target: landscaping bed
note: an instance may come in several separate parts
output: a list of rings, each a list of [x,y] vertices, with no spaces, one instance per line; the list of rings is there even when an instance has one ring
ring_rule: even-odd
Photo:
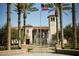
[[[65,54],[70,55],[79,56],[79,50],[73,49],[57,49],[56,52],[57,53]]]

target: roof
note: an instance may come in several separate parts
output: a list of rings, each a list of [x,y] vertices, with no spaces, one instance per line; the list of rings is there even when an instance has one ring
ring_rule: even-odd
[[[34,26],[33,29],[48,29],[48,26],[40,26],[42,27],[38,26]]]
[[[48,18],[51,17],[55,17],[55,15],[49,15]]]
[[[33,26],[29,24],[27,25],[25,26],[27,27],[33,27]]]
[[[26,27],[32,27],[34,29],[48,29],[48,26],[38,26],[26,25]],[[22,27],[22,29],[23,29],[23,28]]]
[[[29,24],[27,25],[25,27],[33,27],[32,25]],[[24,27],[24,26],[23,26]]]

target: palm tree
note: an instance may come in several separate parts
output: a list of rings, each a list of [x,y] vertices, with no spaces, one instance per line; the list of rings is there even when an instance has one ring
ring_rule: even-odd
[[[27,7],[27,4],[25,2],[24,7],[24,16],[23,14],[24,18],[24,40],[23,44],[26,44],[26,39],[25,32],[26,20],[26,13],[27,9],[26,11]]]
[[[57,40],[57,43],[59,43],[58,40],[59,42],[59,38],[58,27],[58,15],[57,6],[55,10],[56,22],[56,34],[57,38],[56,36]]]
[[[20,49],[21,47],[21,29],[20,25],[21,15],[23,12],[23,4],[19,3],[18,4],[14,4],[15,6],[15,10],[13,11],[17,12],[18,16],[18,45]]]
[[[24,27],[23,31],[24,30],[23,40],[24,39],[22,43],[25,44],[26,40],[25,29],[26,22],[27,14],[31,14],[29,13],[39,10],[35,7],[32,6],[35,4],[31,3],[21,3],[18,5],[19,4],[15,4],[15,11],[17,11],[19,16],[18,17],[19,21],[18,19],[19,23],[18,21],[18,37],[20,37],[19,40],[21,38],[20,35],[21,37],[20,32],[20,23],[19,25],[20,21],[20,17],[21,13],[23,13],[24,23],[23,27]],[[20,44],[20,46],[21,46],[21,45]]]
[[[73,39],[72,37],[73,41],[73,48],[76,49],[77,47],[77,41],[76,28],[76,20],[75,9],[75,5],[76,4],[72,3],[72,26],[73,30],[72,28],[73,34]]]
[[[11,48],[11,23],[10,25],[11,21],[11,4],[9,3],[7,3],[7,49],[10,50]]]
[[[21,13],[21,5],[22,4],[18,3],[18,36],[19,44],[19,48],[21,48],[21,30],[20,25]]]
[[[24,9],[23,8],[24,15],[23,13],[24,23],[24,43],[23,41],[24,45],[26,42],[26,38],[25,31],[26,27],[25,29],[26,23],[27,14],[30,14],[32,12],[37,11],[39,10],[35,7],[32,7],[35,5],[32,3],[24,3],[23,7]]]
[[[68,6],[70,5],[68,4],[63,4],[59,3],[55,3],[53,4],[48,4],[48,7],[56,9],[55,10],[56,22],[56,31],[57,41],[59,40],[58,25],[58,13],[60,16],[60,25],[61,37],[61,48],[63,48],[64,47],[63,42],[64,36],[63,32],[63,28],[62,19],[63,21],[62,16],[62,9],[64,11],[70,10],[72,8]],[[63,13],[67,14],[65,12]],[[51,11],[52,11],[52,10],[51,9]],[[59,42],[57,42],[57,43],[58,43]]]
[[[63,22],[62,15],[62,3],[60,3],[59,13],[60,15],[60,26],[61,38],[61,48],[64,48],[63,39],[64,39],[63,30],[63,25],[62,20]]]

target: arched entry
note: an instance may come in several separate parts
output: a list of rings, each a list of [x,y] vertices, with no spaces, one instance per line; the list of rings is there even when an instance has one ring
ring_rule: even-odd
[[[26,44],[30,44],[30,39],[26,39]]]

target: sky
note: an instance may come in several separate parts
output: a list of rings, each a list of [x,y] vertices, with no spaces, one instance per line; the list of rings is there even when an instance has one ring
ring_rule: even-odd
[[[35,3],[37,4],[33,5],[39,9],[39,11],[33,12],[31,14],[27,14],[26,24],[29,24],[35,26],[40,26],[40,19],[41,21],[41,26],[48,26],[48,18],[47,18],[50,14],[54,15],[54,11],[53,11],[50,13],[47,12],[49,11],[41,11],[41,3]],[[0,3],[0,26],[4,26],[6,24],[7,16],[7,4]],[[17,27],[18,25],[18,17],[17,12],[13,11],[15,10],[14,4],[11,4],[11,26],[13,27]],[[65,12],[69,15],[67,15],[63,13],[63,27],[65,27],[67,25],[72,23],[72,15],[71,11],[70,11]],[[76,4],[76,23],[79,23],[79,11],[78,13],[79,9],[79,4]],[[21,14],[21,26],[23,26],[23,14]],[[60,22],[58,19],[58,26],[60,26]],[[40,13],[41,13],[41,14],[40,15]]]

